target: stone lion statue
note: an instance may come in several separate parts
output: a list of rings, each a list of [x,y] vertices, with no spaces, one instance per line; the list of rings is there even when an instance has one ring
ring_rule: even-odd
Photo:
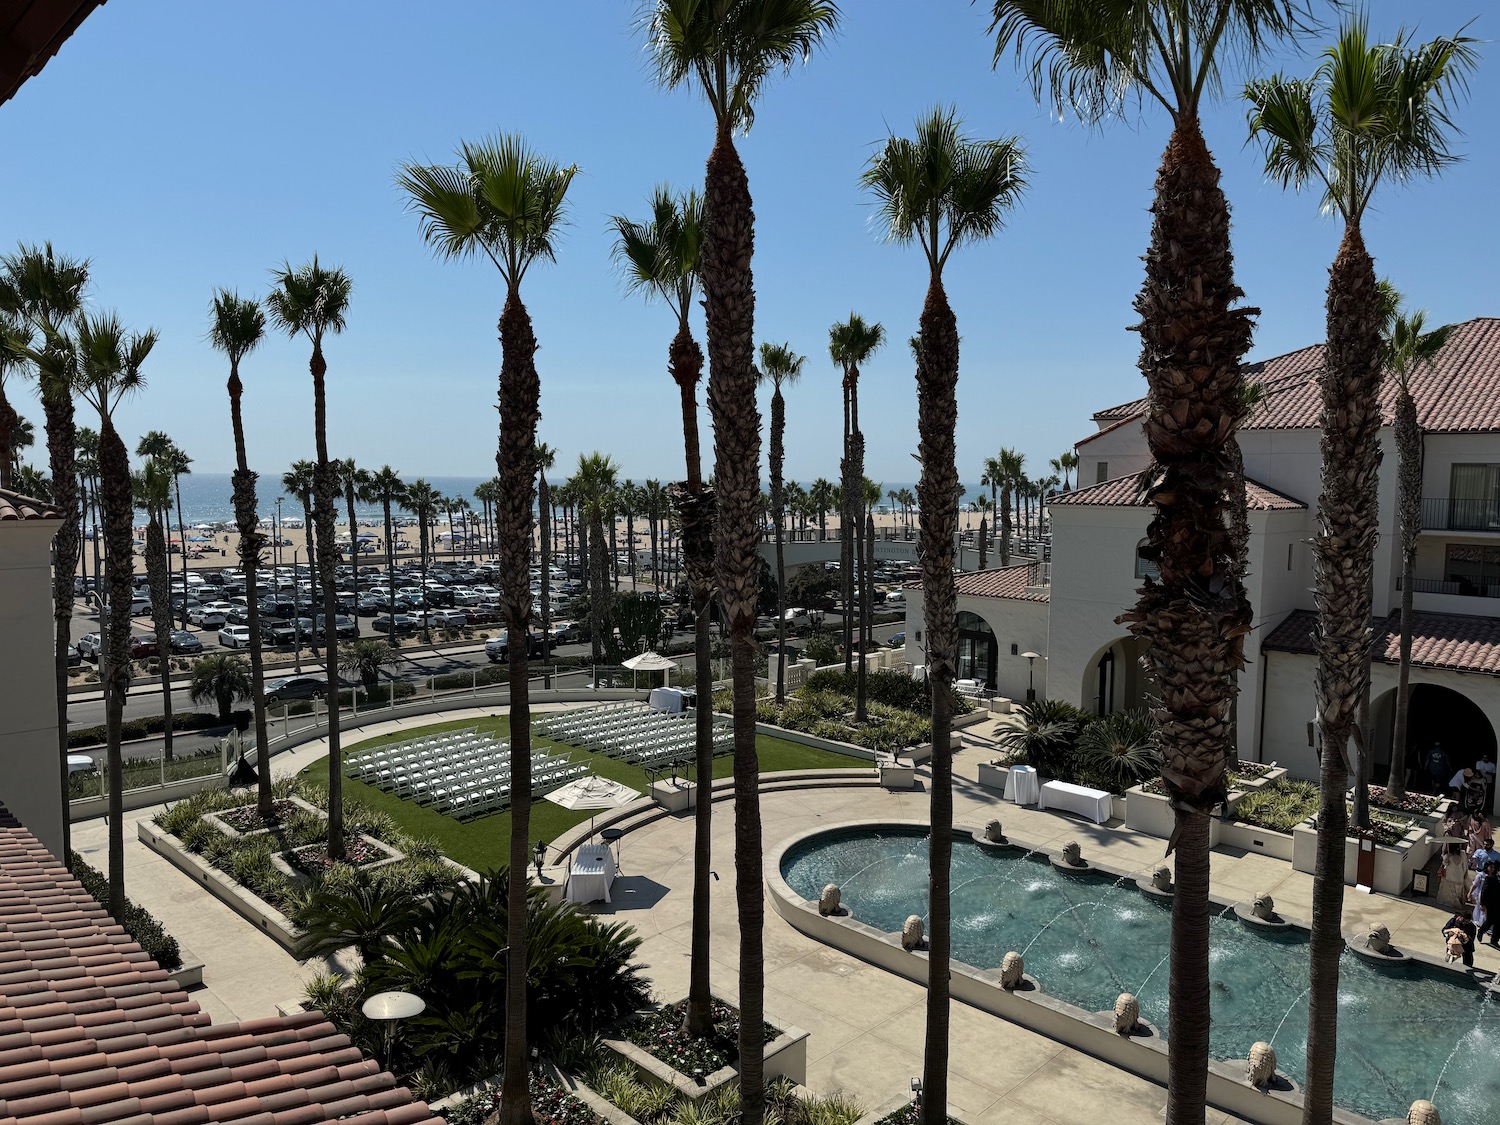
[[[1020,953],[1012,951],[1007,953],[1002,961],[1001,972],[1001,981],[1002,987],[1008,990],[1013,990],[1021,985],[1024,972],[1024,962]]]
[[[1383,924],[1377,923],[1370,927],[1366,934],[1366,947],[1371,953],[1384,954],[1390,950],[1390,933],[1388,927]]]
[[[986,826],[984,831],[984,835],[986,839],[992,842],[1001,843],[1005,842],[1001,821],[995,819],[989,821]]]
[[[1128,993],[1123,993],[1118,996],[1114,1009],[1115,1030],[1117,1034],[1128,1035],[1134,1033],[1139,1023],[1139,1004],[1136,996]]]
[[[1408,1125],[1441,1125],[1441,1116],[1436,1106],[1430,1101],[1422,1099],[1412,1103],[1407,1116]]]
[[[1069,840],[1063,844],[1061,851],[1062,860],[1069,866],[1077,867],[1082,865],[1081,848],[1077,840]]]
[[[818,903],[818,909],[821,916],[828,916],[838,914],[841,908],[841,890],[837,884],[829,883],[822,891]]]
[[[1171,868],[1165,864],[1159,864],[1153,869],[1151,883],[1157,890],[1165,892],[1172,890],[1173,885]]]
[[[924,943],[924,925],[921,916],[911,915],[906,919],[901,932],[901,941],[903,949],[910,951],[917,949]]]
[[[1277,1067],[1276,1053],[1268,1042],[1256,1042],[1250,1049],[1247,1067],[1247,1081],[1256,1088],[1265,1088],[1274,1078]]]
[[[1252,912],[1257,917],[1269,921],[1274,920],[1276,915],[1273,897],[1268,893],[1262,892],[1253,899]]]

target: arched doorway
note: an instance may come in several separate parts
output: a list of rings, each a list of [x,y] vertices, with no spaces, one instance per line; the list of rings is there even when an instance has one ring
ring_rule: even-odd
[[[1427,759],[1434,746],[1439,745],[1447,756],[1453,772],[1472,765],[1487,753],[1493,758],[1497,749],[1496,732],[1482,709],[1461,692],[1437,684],[1415,683],[1411,687],[1408,715],[1407,765],[1409,786],[1420,792],[1429,792],[1434,786],[1428,775]],[[1374,734],[1371,783],[1384,784],[1389,776],[1396,693],[1392,688],[1371,702],[1371,722]]]
[[[1149,680],[1140,662],[1148,643],[1137,637],[1123,637],[1099,649],[1085,667],[1084,681],[1081,687],[1080,698],[1082,708],[1092,713],[1103,715],[1144,706]]]
[[[982,681],[988,690],[995,690],[998,659],[998,641],[991,626],[980,615],[965,611],[957,614],[959,637],[957,678]]]

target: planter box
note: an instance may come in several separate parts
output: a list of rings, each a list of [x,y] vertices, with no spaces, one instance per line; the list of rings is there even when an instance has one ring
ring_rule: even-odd
[[[1372,890],[1394,896],[1403,895],[1410,886],[1413,872],[1425,866],[1437,848],[1426,828],[1420,824],[1409,830],[1400,842],[1394,845],[1384,845],[1345,837],[1344,879],[1345,885],[1356,886],[1359,856],[1363,844],[1374,849],[1375,863]],[[1313,874],[1316,867],[1317,832],[1307,822],[1294,829],[1293,869]]]
[[[170,972],[171,976],[183,990],[191,990],[203,987],[203,983],[205,964],[192,951],[179,943],[179,955],[182,962],[177,969]]]
[[[678,813],[694,808],[695,784],[682,779],[675,782],[669,779],[652,782],[650,786],[650,796],[655,803],[671,813]]]
[[[1274,844],[1266,838],[1265,831],[1233,820],[1233,815],[1239,804],[1249,794],[1286,776],[1286,769],[1278,766],[1259,778],[1244,781],[1229,793],[1227,803],[1229,817],[1212,817],[1210,821],[1210,847],[1216,847],[1222,843],[1291,860],[1291,838],[1286,836],[1284,850],[1279,841]],[[1174,814],[1167,797],[1147,791],[1141,784],[1127,789],[1125,819],[1128,828],[1162,839],[1170,838],[1174,825]],[[1241,825],[1248,833],[1233,831]],[[1270,836],[1283,836],[1277,832]]]
[[[896,790],[908,790],[916,788],[916,772],[914,766],[898,765],[880,765],[879,770],[879,783],[881,787]]]
[[[684,1074],[627,1040],[606,1038],[603,1044],[631,1063],[643,1076],[672,1086],[687,1099],[697,1101],[724,1085],[738,1079],[739,1069],[735,1063],[731,1063],[706,1076],[701,1086],[693,1076]],[[764,1076],[767,1081],[784,1076],[799,1085],[806,1086],[808,1032],[767,1017],[766,1022],[782,1027],[781,1035],[764,1046]]]
[[[983,788],[990,789],[1002,794],[1005,790],[1010,767],[981,762],[978,766],[978,784]]]
[[[1288,862],[1292,861],[1294,853],[1294,841],[1291,835],[1241,821],[1218,821],[1219,845],[1238,848],[1251,853],[1269,855]]]
[[[989,712],[992,714],[1008,714],[1012,712],[1013,702],[1010,698],[999,697],[989,700]]]
[[[908,1093],[891,1097],[857,1120],[855,1125],[875,1125],[887,1117],[911,1104],[913,1099]],[[950,1120],[959,1122],[963,1125],[967,1125],[965,1119],[954,1112],[950,1103],[948,1115]]]
[[[225,834],[235,839],[245,839],[273,832],[274,828],[269,826],[242,832],[225,820],[222,812],[206,814],[203,819]],[[326,819],[326,812],[295,796],[275,800],[277,804],[288,803],[319,818]],[[254,808],[256,803],[252,801],[236,808]],[[223,812],[232,812],[237,810],[231,809]]]

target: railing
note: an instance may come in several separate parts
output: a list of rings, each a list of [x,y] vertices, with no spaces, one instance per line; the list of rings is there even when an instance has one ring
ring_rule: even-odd
[[[1465,580],[1442,580],[1415,578],[1412,583],[1412,592],[1420,594],[1437,594],[1470,597],[1500,598],[1500,583],[1479,584]],[[1404,588],[1402,580],[1399,576],[1396,583],[1398,591]]]
[[[1423,498],[1422,503],[1422,526],[1423,530],[1500,532],[1500,501],[1485,499]]]

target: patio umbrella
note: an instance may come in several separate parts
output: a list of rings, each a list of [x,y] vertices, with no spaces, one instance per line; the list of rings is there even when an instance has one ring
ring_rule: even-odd
[[[639,654],[622,662],[622,666],[633,671],[633,686],[635,673],[642,671],[653,672],[658,670],[668,674],[664,678],[664,687],[669,678],[670,672],[676,669],[676,663],[671,659],[653,651]]]
[[[623,784],[604,777],[590,775],[578,779],[546,795],[545,799],[567,809],[605,809],[618,807],[628,804],[640,796],[639,792]]]

